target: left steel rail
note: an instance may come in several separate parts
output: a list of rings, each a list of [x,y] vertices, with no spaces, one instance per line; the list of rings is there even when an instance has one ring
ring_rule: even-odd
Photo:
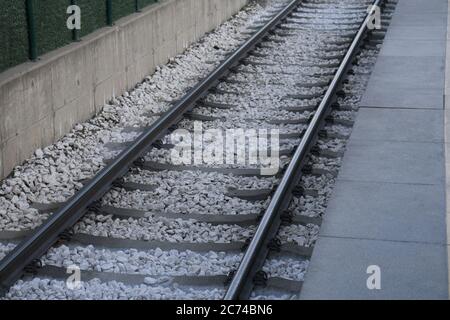
[[[293,0],[235,51],[212,72],[185,95],[168,111],[156,121],[124,151],[92,179],[57,211],[32,232],[29,236],[15,247],[0,263],[0,292],[6,292],[22,275],[25,269],[44,254],[60,239],[61,235],[79,221],[87,211],[89,207],[102,197],[109,190],[116,180],[122,177],[134,165],[135,161],[151,149],[153,143],[164,136],[170,129],[174,125],[180,121],[185,113],[191,110],[196,102],[207,94],[209,89],[215,86],[221,78],[228,74],[232,68],[239,64],[240,60],[248,54],[264,37],[296,8],[302,0]]]

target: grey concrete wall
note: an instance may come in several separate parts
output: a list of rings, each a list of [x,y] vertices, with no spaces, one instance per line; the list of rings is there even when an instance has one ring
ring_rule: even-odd
[[[8,70],[0,75],[0,179],[8,175],[14,167],[24,161],[38,148],[50,145],[72,129],[76,123],[87,120],[100,110],[105,102],[131,88],[146,76],[154,72],[155,66],[167,63],[169,57],[182,52],[186,46],[230,17],[244,6],[249,0],[165,0],[158,4],[147,8],[141,13],[131,15],[116,22],[115,26],[99,30],[77,42],[42,56],[38,62],[28,62]]]

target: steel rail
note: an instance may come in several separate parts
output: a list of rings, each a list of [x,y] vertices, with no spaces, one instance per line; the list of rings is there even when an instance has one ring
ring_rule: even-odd
[[[368,31],[368,24],[374,9],[382,4],[383,0],[375,0],[371,10],[362,23],[327,90],[294,155],[262,218],[260,223],[232,279],[224,296],[224,300],[236,300],[249,298],[254,286],[253,281],[257,272],[263,265],[269,251],[268,246],[269,242],[276,233],[281,223],[280,218],[282,211],[286,209],[289,204],[289,200],[292,196],[292,192],[301,175],[301,170],[307,159],[309,151],[317,139],[319,131],[323,126],[323,122],[330,111],[330,106],[335,100],[337,91],[351,64],[352,60]]]
[[[24,269],[42,256],[60,237],[65,231],[73,226],[86,212],[88,208],[105,194],[111,187],[115,181],[126,173],[136,160],[152,148],[152,144],[166,134],[171,127],[182,119],[183,115],[192,108],[194,103],[206,95],[211,88],[216,85],[221,78],[229,73],[230,69],[238,64],[241,59],[258,43],[265,38],[269,31],[283,21],[292,10],[298,6],[301,0],[293,0],[236,50],[211,73],[194,87],[169,110],[156,121],[110,164],[103,169],[56,212],[34,230],[32,234],[16,246],[0,263],[0,294],[8,289],[23,273]]]

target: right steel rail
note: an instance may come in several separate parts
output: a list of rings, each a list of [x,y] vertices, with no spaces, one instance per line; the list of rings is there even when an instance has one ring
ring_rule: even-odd
[[[372,8],[362,23],[351,44],[326,92],[295,153],[269,205],[264,214],[252,240],[249,245],[239,266],[235,273],[233,278],[224,297],[224,300],[230,300],[249,299],[254,286],[253,282],[258,270],[262,267],[269,251],[268,245],[275,236],[281,224],[281,213],[288,207],[292,194],[293,190],[300,178],[302,173],[302,169],[306,162],[308,153],[317,140],[319,132],[324,125],[324,121],[331,110],[330,106],[336,99],[336,95],[343,80],[361,43],[369,31],[368,25],[372,18],[375,8],[380,6],[384,0],[375,0],[373,4]]]

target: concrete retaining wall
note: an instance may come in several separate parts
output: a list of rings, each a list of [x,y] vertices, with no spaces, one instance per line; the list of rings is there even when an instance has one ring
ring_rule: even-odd
[[[169,57],[182,52],[186,46],[230,17],[246,4],[249,0],[166,0],[161,3],[147,8],[142,12],[117,21],[114,27],[101,29],[77,42],[42,56],[38,62],[28,62],[8,70],[0,75],[0,178],[7,176],[15,166],[27,159],[37,149],[51,144],[68,132],[77,123],[88,119],[101,109],[105,102],[131,88],[146,76],[154,72],[155,66],[165,64]]]

